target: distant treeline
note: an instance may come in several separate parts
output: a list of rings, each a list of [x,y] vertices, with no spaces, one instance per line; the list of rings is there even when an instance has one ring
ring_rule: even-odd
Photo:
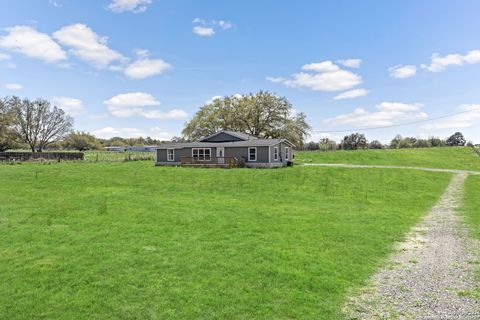
[[[113,137],[109,139],[104,139],[98,138],[87,132],[76,131],[69,133],[62,139],[49,144],[47,150],[76,150],[80,151],[93,150],[101,150],[107,147],[124,147],[126,148],[136,146],[136,147],[147,146],[155,146],[165,142],[165,141],[160,140],[149,137],[127,138],[117,137]],[[8,149],[28,149],[29,147],[26,143],[18,142]]]
[[[324,151],[371,149],[381,149],[420,148],[438,147],[457,146],[466,146],[475,147],[471,141],[467,143],[462,133],[461,132],[457,132],[445,139],[437,137],[431,137],[427,139],[424,139],[412,137],[403,137],[400,135],[395,136],[390,142],[389,144],[383,144],[377,140],[368,141],[364,134],[358,133],[353,133],[344,137],[342,141],[338,143],[328,138],[324,138],[317,142],[309,142],[304,145],[302,149],[313,151],[317,150]]]

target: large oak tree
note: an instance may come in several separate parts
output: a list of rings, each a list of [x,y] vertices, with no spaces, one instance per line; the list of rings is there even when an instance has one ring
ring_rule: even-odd
[[[27,143],[33,152],[40,152],[47,146],[64,138],[72,129],[73,123],[73,119],[65,114],[63,110],[55,106],[51,106],[50,102],[40,99],[32,101],[28,99],[21,99],[17,97],[11,97],[5,101],[9,107],[13,112],[15,120],[15,129],[17,133],[25,143]]]
[[[269,92],[261,91],[255,94],[250,94],[242,96],[231,96],[215,100],[201,107],[192,120],[187,123],[182,133],[186,139],[193,140],[210,135],[220,130],[229,130],[247,133],[262,138],[285,138],[299,146],[303,145],[305,139],[308,135],[310,127],[307,123],[305,114],[301,113],[296,113],[291,104],[286,98],[277,96]]]

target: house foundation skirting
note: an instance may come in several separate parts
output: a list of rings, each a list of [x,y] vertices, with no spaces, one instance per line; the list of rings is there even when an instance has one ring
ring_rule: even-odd
[[[254,168],[270,168],[283,167],[287,165],[286,163],[262,163],[246,162],[245,165],[245,167]]]
[[[280,163],[282,162],[274,163],[262,163],[246,162],[244,167],[253,168],[276,168],[283,167],[287,166],[287,163]],[[158,166],[182,166],[182,162],[156,162],[155,165]],[[196,165],[198,167],[225,167],[228,165],[213,165],[215,164],[209,165],[208,163],[206,164],[202,164]],[[195,165],[184,165],[186,166],[190,166],[195,167],[196,166]]]

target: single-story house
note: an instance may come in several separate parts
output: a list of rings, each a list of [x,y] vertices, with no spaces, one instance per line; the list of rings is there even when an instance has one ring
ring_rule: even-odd
[[[258,167],[282,167],[293,163],[295,145],[286,139],[262,139],[248,134],[223,130],[194,142],[178,143],[168,143],[158,146],[156,152],[156,165],[182,165],[215,166],[230,167],[235,166]]]

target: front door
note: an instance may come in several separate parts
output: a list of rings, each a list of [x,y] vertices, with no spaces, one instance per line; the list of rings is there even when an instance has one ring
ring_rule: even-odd
[[[217,147],[216,149],[216,153],[217,159],[219,164],[224,164],[225,156],[225,152],[224,147]]]

